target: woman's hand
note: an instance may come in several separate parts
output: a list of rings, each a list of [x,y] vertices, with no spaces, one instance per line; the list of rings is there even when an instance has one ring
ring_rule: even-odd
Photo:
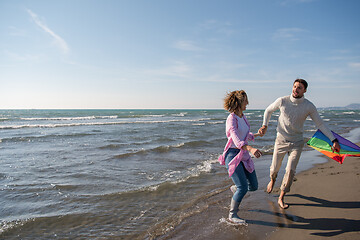
[[[262,152],[259,150],[255,148],[251,148],[251,151],[250,152],[257,158],[261,157],[262,156]]]
[[[248,145],[247,146],[246,144],[245,149],[250,152],[257,158],[261,157],[262,156],[262,152],[259,150]]]

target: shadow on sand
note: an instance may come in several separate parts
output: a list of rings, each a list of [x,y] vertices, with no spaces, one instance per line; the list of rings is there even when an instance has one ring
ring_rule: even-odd
[[[318,230],[322,232],[314,232],[310,234],[313,235],[328,237],[336,236],[344,233],[360,231],[360,220],[356,220],[343,218],[305,218],[301,216],[297,216],[292,214],[287,214],[284,210],[277,207],[274,202],[269,202],[273,210],[274,211],[260,210],[250,210],[262,213],[276,216],[277,222],[269,222],[258,220],[246,220],[250,224],[254,224],[266,226],[270,226],[284,228],[290,228],[308,230]],[[309,197],[298,194],[289,195],[287,196],[297,197],[306,200],[314,202],[315,203],[306,203],[288,204],[292,206],[299,205],[297,206],[313,207],[311,206],[320,207],[332,208],[347,209],[356,209],[360,208],[360,202],[334,202],[314,197]]]

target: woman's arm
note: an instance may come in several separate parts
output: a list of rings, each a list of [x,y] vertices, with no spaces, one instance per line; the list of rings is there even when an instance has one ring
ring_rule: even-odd
[[[262,156],[262,152],[259,150],[249,145],[245,145],[241,148],[250,152],[257,158],[260,158],[258,157]]]

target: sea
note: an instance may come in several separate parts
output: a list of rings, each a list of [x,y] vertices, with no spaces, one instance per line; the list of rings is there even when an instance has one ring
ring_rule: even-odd
[[[224,110],[116,110],[0,110],[0,239],[156,239],[168,234],[189,217],[200,213],[205,206],[212,203],[208,199],[222,191],[226,190],[231,184],[225,168],[216,161],[226,145],[225,123],[228,113]],[[322,119],[331,130],[348,138],[356,143],[360,142],[360,110],[319,110]],[[264,137],[259,137],[251,144],[265,154],[259,159],[254,159],[255,165],[261,188],[267,183],[279,112],[275,112],[271,118],[268,131]],[[251,131],[256,132],[261,127],[264,110],[247,110],[245,113],[251,125]],[[301,159],[298,168],[298,172],[311,168],[315,164],[328,160],[319,156],[308,161]],[[310,139],[317,129],[310,118],[306,120],[304,135],[305,140]],[[304,151],[315,151],[305,145]],[[223,224],[220,218],[217,224]]]

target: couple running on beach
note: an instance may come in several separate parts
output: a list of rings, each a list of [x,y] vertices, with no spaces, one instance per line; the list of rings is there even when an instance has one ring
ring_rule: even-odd
[[[231,201],[229,216],[229,221],[238,224],[246,224],[245,220],[240,218],[237,214],[240,204],[247,191],[254,191],[258,189],[258,183],[255,168],[249,152],[258,158],[262,155],[261,151],[248,145],[248,141],[253,141],[255,136],[262,136],[266,133],[271,116],[274,111],[280,110],[280,114],[278,119],[277,132],[271,166],[270,167],[270,182],[268,183],[266,191],[271,194],[284,156],[288,153],[288,161],[282,183],[280,189],[281,191],[278,200],[279,207],[283,209],[289,208],[284,201],[285,194],[290,191],[298,162],[304,145],[303,132],[304,123],[308,115],[313,120],[317,128],[321,130],[333,143],[332,150],[338,152],[340,151],[340,146],[337,140],[326,126],[320,117],[314,104],[307,100],[304,96],[308,86],[307,82],[303,79],[296,79],[293,84],[292,95],[281,97],[267,107],[264,113],[263,121],[263,125],[255,135],[250,132],[250,126],[244,114],[249,101],[245,90],[235,91],[228,94],[224,100],[224,108],[230,112],[226,122],[226,135],[228,140],[223,153],[219,158],[220,164],[225,165],[231,178],[235,184],[231,188],[233,195]]]

